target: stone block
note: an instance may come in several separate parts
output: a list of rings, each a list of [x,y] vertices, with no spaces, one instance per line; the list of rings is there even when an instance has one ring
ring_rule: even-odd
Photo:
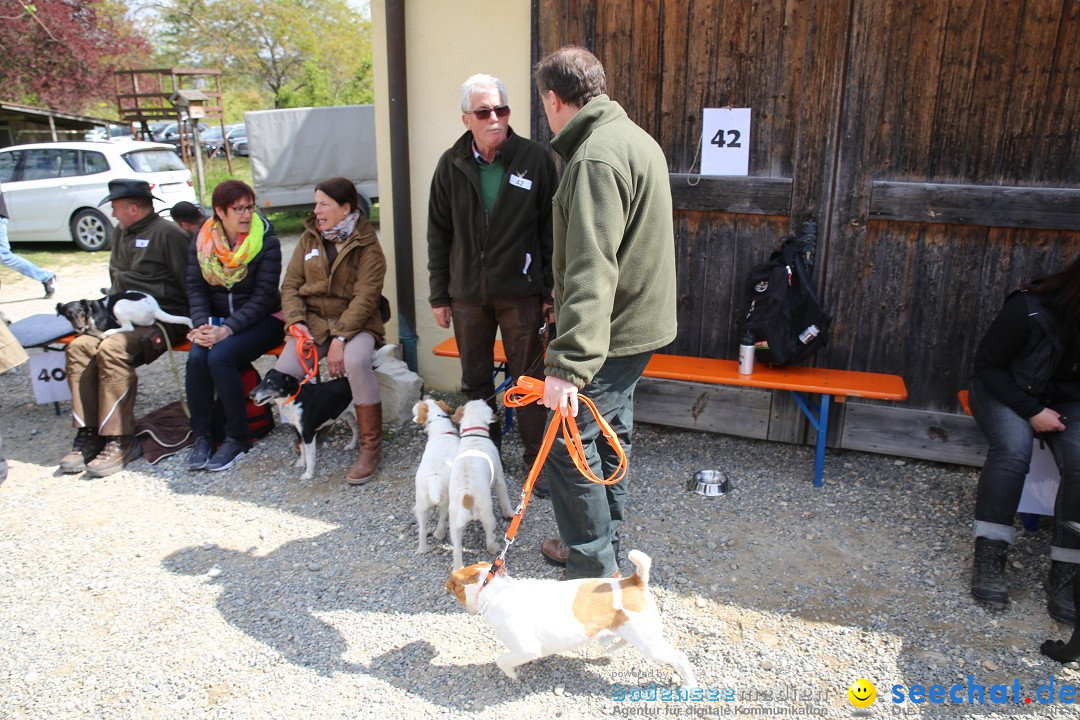
[[[399,426],[412,421],[412,407],[420,400],[423,382],[421,378],[409,369],[405,362],[401,360],[399,345],[387,344],[375,352],[371,358],[380,389],[381,400],[383,407],[383,420],[385,424]]]

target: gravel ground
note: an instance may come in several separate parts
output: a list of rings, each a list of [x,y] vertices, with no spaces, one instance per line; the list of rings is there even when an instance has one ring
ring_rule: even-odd
[[[684,702],[638,701],[639,693],[670,687],[671,669],[648,661],[632,648],[609,659],[595,646],[525,665],[518,683],[505,678],[492,661],[503,650],[482,618],[470,616],[442,589],[452,561],[447,543],[417,556],[412,477],[425,440],[418,427],[388,428],[379,481],[358,489],[342,483],[353,456],[342,448],[349,433],[338,427],[320,448],[316,479],[300,482],[289,428],[278,427],[233,469],[216,474],[186,472],[183,454],[151,466],[141,460],[108,479],[59,475],[54,468],[73,437],[67,418],[33,402],[26,366],[0,376],[0,422],[11,473],[0,495],[0,718],[587,718],[627,714],[851,717],[846,688],[861,677],[878,687],[873,716],[907,714],[931,717],[1075,717],[1071,706],[1035,702],[1038,685],[1080,685],[1080,673],[1040,656],[1038,644],[1071,631],[1047,617],[1041,583],[1048,565],[1048,529],[1020,535],[1010,563],[1013,603],[1006,611],[987,611],[969,598],[970,520],[976,472],[969,469],[854,452],[829,451],[824,489],[811,488],[812,448],[638,426],[631,464],[630,518],[622,546],[644,550],[654,558],[653,581],[668,634],[696,666],[700,684],[721,699]],[[985,687],[1018,681],[1032,704],[892,704],[892,686],[969,685]],[[542,562],[537,545],[555,530],[549,502],[533,500],[508,563],[513,576],[556,578],[558,570]],[[178,395],[164,359],[140,371],[139,413],[161,406]],[[723,498],[704,498],[686,491],[686,480],[700,468],[721,468],[736,486]],[[514,438],[503,447],[513,495],[525,474]],[[466,531],[466,562],[484,558],[481,529],[475,524]]]

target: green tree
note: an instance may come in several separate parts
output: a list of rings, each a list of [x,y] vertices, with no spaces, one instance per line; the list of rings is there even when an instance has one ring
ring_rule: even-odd
[[[160,48],[166,58],[177,64],[221,67],[226,85],[265,89],[271,95],[275,107],[348,104],[370,102],[372,97],[371,33],[369,20],[343,0],[165,0],[153,4],[158,13]]]

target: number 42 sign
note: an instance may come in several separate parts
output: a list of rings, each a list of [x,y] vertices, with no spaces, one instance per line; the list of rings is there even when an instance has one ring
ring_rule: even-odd
[[[748,176],[751,115],[751,108],[705,108],[702,129],[702,154],[700,175]]]

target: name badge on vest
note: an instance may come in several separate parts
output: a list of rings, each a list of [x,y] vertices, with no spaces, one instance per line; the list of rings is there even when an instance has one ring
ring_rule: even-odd
[[[527,190],[531,190],[532,181],[522,176],[511,174],[509,178],[509,184]]]
[[[148,247],[150,242],[149,239],[143,238],[137,238],[135,241],[135,248],[144,248]]]
[[[304,259],[306,261],[310,260],[314,257],[320,256],[319,248],[312,248],[309,252],[305,254]]]

